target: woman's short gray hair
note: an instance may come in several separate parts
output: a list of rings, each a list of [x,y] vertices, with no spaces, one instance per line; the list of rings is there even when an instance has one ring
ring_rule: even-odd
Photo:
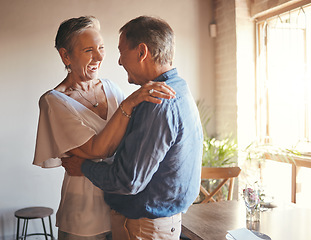
[[[120,34],[124,33],[129,44],[131,49],[136,48],[140,43],[144,43],[147,45],[153,59],[155,63],[162,65],[168,64],[172,65],[173,60],[174,56],[175,40],[174,32],[167,22],[161,19],[153,17],[145,16],[140,16],[130,21],[123,26],[120,30]]]
[[[78,18],[72,18],[64,21],[60,24],[55,40],[55,46],[58,51],[60,48],[64,48],[68,51],[71,52],[73,48],[74,42],[75,37],[86,29],[89,28],[94,28],[99,31],[100,29],[100,24],[98,20],[95,17],[91,16],[82,16]]]

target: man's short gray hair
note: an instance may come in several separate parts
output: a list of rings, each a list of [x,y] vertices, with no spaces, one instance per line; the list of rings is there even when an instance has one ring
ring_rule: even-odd
[[[131,49],[136,48],[140,43],[144,43],[147,45],[153,59],[155,63],[162,65],[168,64],[172,65],[173,60],[174,56],[175,40],[174,32],[167,22],[159,18],[152,17],[146,16],[140,16],[130,21],[123,26],[120,30],[120,34],[124,33],[129,44]]]

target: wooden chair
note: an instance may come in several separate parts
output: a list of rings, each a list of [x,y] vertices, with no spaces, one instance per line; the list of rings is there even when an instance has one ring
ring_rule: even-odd
[[[234,178],[238,177],[241,171],[242,170],[238,167],[218,167],[220,168],[214,167],[202,167],[201,179],[222,179],[222,180],[218,186],[210,193],[201,185],[200,187],[200,191],[204,194],[205,198],[201,203],[205,203],[211,201],[216,202],[216,201],[213,197],[223,186],[228,180],[229,182],[229,188],[228,196],[227,200],[232,200],[232,196],[233,188]]]

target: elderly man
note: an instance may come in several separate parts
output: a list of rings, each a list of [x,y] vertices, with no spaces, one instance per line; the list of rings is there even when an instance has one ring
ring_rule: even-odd
[[[120,30],[119,48],[120,54],[119,63],[128,72],[128,81],[133,84],[142,85],[151,81],[165,82],[175,90],[176,98],[168,100],[164,99],[161,104],[144,102],[137,106],[131,115],[123,111],[124,115],[130,119],[125,135],[117,150],[112,164],[101,162],[96,163],[89,160],[83,161],[74,167],[68,163],[64,164],[70,175],[81,170],[86,177],[105,192],[105,199],[112,209],[111,219],[113,239],[175,239],[179,239],[181,228],[181,213],[186,211],[196,198],[199,192],[202,149],[202,129],[197,109],[186,82],[178,76],[177,70],[171,66],[174,54],[174,33],[170,26],[163,20],[151,17],[141,16],[126,23]],[[151,95],[154,90],[150,90]]]

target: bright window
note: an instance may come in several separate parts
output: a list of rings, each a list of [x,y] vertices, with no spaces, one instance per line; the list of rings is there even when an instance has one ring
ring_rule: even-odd
[[[257,59],[257,90],[258,94],[257,105],[257,121],[257,131],[261,141],[283,147],[291,147],[303,142],[310,142],[311,134],[311,55],[311,28],[311,6],[306,6],[266,20],[257,24],[257,40],[258,44]]]
[[[311,4],[273,17],[257,23],[257,82],[256,86],[257,90],[257,134],[262,143],[270,143],[275,146],[285,148],[295,148],[302,153],[311,153],[311,52]],[[291,175],[291,169],[283,169],[280,163],[271,162],[266,165],[266,187],[271,194],[282,199],[290,199]],[[309,186],[309,178],[305,177],[310,174],[311,168],[301,168],[297,180],[297,203],[303,203],[311,197],[309,189],[305,191],[305,186]],[[277,171],[277,178],[275,174]]]

